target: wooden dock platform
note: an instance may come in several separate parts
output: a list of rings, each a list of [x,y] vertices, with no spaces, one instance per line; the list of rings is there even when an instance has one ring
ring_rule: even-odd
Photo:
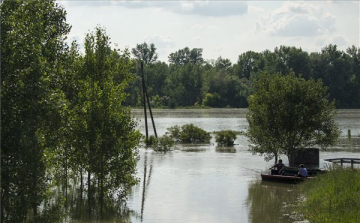
[[[360,158],[333,158],[331,159],[323,159],[326,161],[334,163],[340,163],[342,167],[344,165],[342,164],[348,163],[346,164],[351,164],[352,169],[353,167],[353,165],[356,164],[360,164]]]

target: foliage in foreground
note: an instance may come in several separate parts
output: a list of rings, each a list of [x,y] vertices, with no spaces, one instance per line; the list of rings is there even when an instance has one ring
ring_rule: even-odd
[[[336,143],[340,133],[339,128],[334,119],[336,114],[334,102],[329,102],[327,91],[327,87],[324,87],[321,81],[316,81],[312,79],[306,80],[301,77],[297,77],[293,72],[285,76],[278,74],[263,73],[258,79],[255,84],[255,93],[249,97],[249,111],[247,115],[247,120],[249,124],[247,135],[252,145],[250,149],[254,154],[257,153],[266,155],[265,159],[269,160],[275,157],[275,163],[279,154],[286,154],[291,164],[291,154],[298,149],[317,146],[325,148]]]
[[[230,146],[234,145],[234,141],[236,140],[236,133],[234,131],[230,130],[225,130],[216,133],[215,140],[219,145]]]
[[[306,195],[306,199],[303,204],[303,208],[306,219],[313,223],[336,223],[340,222],[345,223],[354,223],[359,221],[360,217],[360,171],[348,168],[336,167],[331,167],[328,173],[321,175],[314,179],[303,184],[303,189]]]
[[[192,124],[187,124],[180,127],[176,125],[167,129],[169,132],[168,131],[169,136],[173,138],[175,141],[179,141],[183,143],[209,143],[211,138],[210,133],[209,133],[202,129]]]
[[[65,42],[71,26],[66,23],[66,11],[53,0],[47,1],[32,1],[8,0],[1,2],[1,104],[1,222],[62,222],[64,211],[62,207],[68,197],[69,180],[78,181],[73,185],[79,192],[79,198],[83,201],[85,191],[88,203],[87,216],[102,217],[107,200],[115,200],[120,203],[126,199],[128,189],[136,183],[137,145],[141,135],[135,128],[137,124],[131,116],[128,108],[124,107],[123,103],[127,95],[125,91],[132,77],[131,72],[132,64],[129,51],[110,50],[110,39],[103,28],[97,27],[95,31],[86,35],[84,44],[85,54],[81,56],[76,41],[69,47]],[[63,184],[63,189],[58,188],[61,193],[52,193],[53,188]],[[84,176],[87,172],[87,183],[84,185]]]
[[[1,21],[1,127],[1,222],[25,222],[30,211],[35,220],[41,218],[38,212],[38,208],[43,201],[48,198],[48,183],[46,153],[56,148],[59,142],[62,115],[67,103],[60,88],[66,62],[64,52],[66,50],[65,37],[70,31],[70,25],[66,23],[65,12],[60,6],[53,1],[1,1],[0,7]],[[48,210],[44,208],[43,214],[47,214]]]

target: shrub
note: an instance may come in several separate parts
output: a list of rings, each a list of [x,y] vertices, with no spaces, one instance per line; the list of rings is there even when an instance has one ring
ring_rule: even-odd
[[[223,131],[217,132],[215,138],[216,141],[219,145],[230,146],[234,145],[234,141],[235,141],[237,137],[235,132],[231,130],[225,130]]]
[[[205,143],[209,143],[211,138],[210,133],[209,133],[202,129],[193,125],[194,124],[186,124],[181,127],[180,137],[180,141],[184,143],[196,143],[200,142]]]
[[[157,148],[154,148],[155,151],[170,151],[170,150],[174,145],[175,143],[172,137],[165,135],[163,136],[158,139],[158,143]]]
[[[172,147],[173,147],[175,143],[172,137],[168,136],[169,135],[164,135],[164,136],[157,138],[155,136],[151,136],[147,139],[149,140],[145,140],[147,146],[148,146],[154,149],[154,151],[170,151]]]
[[[174,125],[176,126],[173,126],[169,128],[167,128],[168,132],[165,134],[169,134],[169,136],[173,138],[173,140],[177,142],[178,140],[179,142],[180,138],[181,129],[178,125]]]
[[[154,147],[155,146],[158,144],[158,139],[153,135],[152,134],[149,138],[145,139],[145,142],[146,146]]]

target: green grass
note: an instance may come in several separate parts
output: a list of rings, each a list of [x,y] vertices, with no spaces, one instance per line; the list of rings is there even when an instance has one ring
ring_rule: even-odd
[[[329,172],[321,175],[312,180],[308,181],[302,185],[302,190],[304,191],[306,199],[304,201],[301,208],[304,212],[304,217],[312,223],[353,223],[360,222],[360,171],[355,169],[338,167],[334,166],[329,168]]]

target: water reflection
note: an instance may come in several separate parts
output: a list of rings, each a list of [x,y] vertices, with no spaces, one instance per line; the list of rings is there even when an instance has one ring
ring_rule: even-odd
[[[144,172],[143,183],[142,200],[141,207],[141,211],[140,218],[142,223],[143,219],[143,215],[144,211],[145,203],[146,198],[148,189],[150,184],[151,177],[153,166],[151,163],[149,172],[148,177],[147,179],[147,170],[148,166],[147,161],[148,154],[149,153],[145,152],[144,165]]]
[[[295,209],[295,205],[299,197],[298,186],[289,184],[282,184],[270,182],[257,181],[249,185],[248,194],[248,198],[246,202],[248,206],[249,210],[249,221],[253,223],[283,222],[287,222],[291,223],[295,220],[300,220],[294,213]]]
[[[184,148],[182,149],[181,150],[181,151],[188,152],[206,152],[206,149],[204,148]]]
[[[176,149],[184,152],[205,152],[209,150],[210,144],[206,144],[196,143],[194,144],[178,144],[176,145]]]
[[[236,148],[235,150],[234,146],[227,146],[229,147],[221,146],[216,146],[215,150],[217,151],[215,152],[222,153],[236,153]]]
[[[89,216],[89,208],[87,198],[83,199],[80,199],[76,191],[73,191],[74,194],[73,199],[69,199],[67,203],[66,211],[67,213],[67,217],[64,222],[75,223],[83,223],[94,222],[99,223],[112,222],[127,223],[131,222],[131,217],[138,217],[137,213],[127,208],[125,202],[118,201],[113,199],[105,199],[103,209],[101,212],[100,209],[99,202],[93,202],[91,206],[91,216]]]

